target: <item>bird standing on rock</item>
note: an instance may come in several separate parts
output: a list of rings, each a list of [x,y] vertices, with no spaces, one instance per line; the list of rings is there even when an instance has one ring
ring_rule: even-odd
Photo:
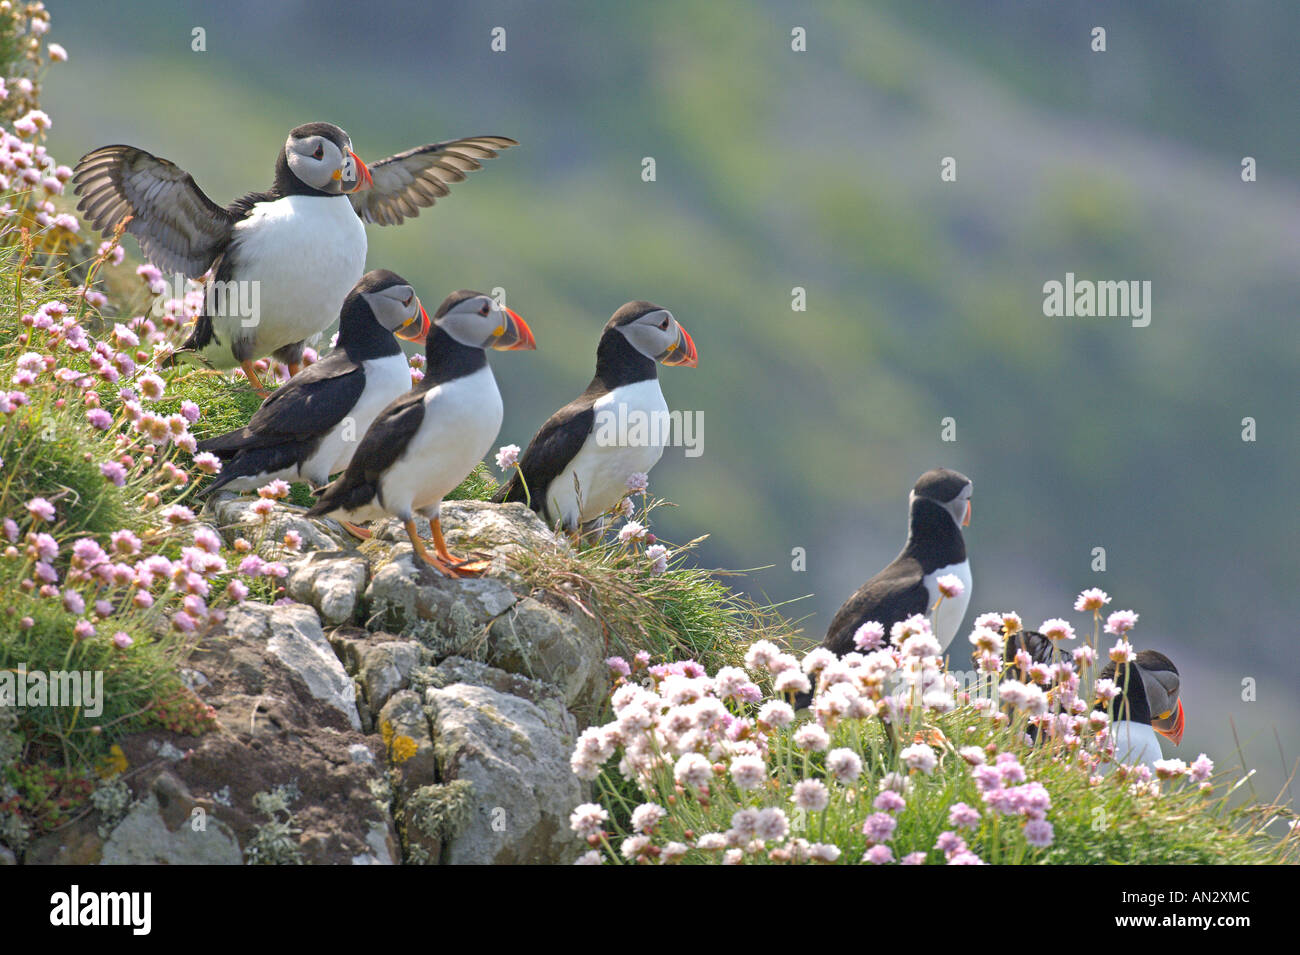
[[[129,145],[109,145],[90,152],[77,163],[73,178],[80,209],[95,227],[108,235],[120,228],[137,237],[144,255],[163,272],[199,279],[209,272],[204,308],[181,352],[195,353],[215,368],[241,367],[250,383],[265,396],[253,362],[271,353],[297,374],[306,341],[322,332],[337,316],[345,296],[363,274],[367,245],[364,223],[397,224],[448,194],[448,186],[516,142],[503,136],[479,136],[416,147],[367,166],[354,154],[349,136],[336,125],[317,122],[293,128],[277,157],[273,185],[265,192],[249,193],[223,209],[206,196],[188,173],[166,160]]]
[[[547,419],[518,460],[518,471],[496,491],[494,502],[527,501],[545,520],[575,533],[615,505],[628,490],[627,479],[635,473],[648,473],[662,456],[669,412],[658,381],[657,364],[696,367],[699,358],[692,338],[668,310],[643,300],[624,304],[606,324],[598,344],[595,375],[583,393]]]
[[[379,519],[389,514],[401,520],[417,556],[445,576],[457,577],[471,571],[461,566],[467,562],[448,552],[439,521],[441,500],[461,483],[488,451],[500,430],[504,406],[484,349],[519,350],[536,348],[532,332],[521,317],[482,292],[460,291],[448,296],[435,314],[426,344],[426,375],[416,387],[387,406],[368,429],[345,472],[326,488],[307,516],[331,516],[350,522]],[[430,520],[435,553],[429,554],[414,524],[417,512]]]
[[[222,461],[222,471],[208,489],[253,490],[273,480],[304,481],[318,488],[347,466],[365,431],[384,407],[411,388],[411,374],[407,359],[395,336],[423,345],[431,323],[412,287],[396,273],[378,269],[363,276],[344,301],[340,314],[339,338],[335,349],[271,394],[245,427],[198,443],[198,451],[215,453]]]

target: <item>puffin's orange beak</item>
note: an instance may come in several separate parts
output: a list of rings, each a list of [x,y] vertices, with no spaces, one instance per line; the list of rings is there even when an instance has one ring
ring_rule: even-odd
[[[411,325],[397,330],[393,334],[402,339],[420,345],[425,344],[431,327],[431,322],[422,304],[419,307],[418,321],[412,321]]]
[[[508,307],[502,307],[508,319],[505,327],[500,336],[496,337],[491,347],[497,350],[534,350],[536,346],[534,336],[526,322],[518,314]]]
[[[973,512],[973,502],[968,499],[966,513],[962,525],[964,527],[970,526]]]
[[[1176,711],[1173,715],[1172,725],[1168,727],[1160,725],[1168,721],[1169,714],[1164,718],[1154,721],[1152,725],[1154,729],[1175,743],[1175,745],[1180,745],[1183,736],[1185,723],[1184,712],[1181,700],[1178,701]]]
[[[698,354],[692,338],[683,326],[678,323],[679,336],[677,340],[660,359],[665,366],[678,366],[697,367],[698,361]]]
[[[352,192],[356,192],[373,187],[373,177],[365,163],[353,152],[349,151],[355,165],[357,183]]]

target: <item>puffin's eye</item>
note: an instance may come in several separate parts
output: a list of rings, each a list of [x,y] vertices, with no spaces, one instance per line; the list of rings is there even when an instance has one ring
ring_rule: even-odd
[[[485,302],[479,310],[479,314],[482,316],[487,316],[490,311],[490,305]]]
[[[313,159],[319,160],[323,158],[324,152],[323,145],[318,145],[313,155]]]
[[[661,330],[667,330],[669,326],[669,321],[666,317],[659,326]]]

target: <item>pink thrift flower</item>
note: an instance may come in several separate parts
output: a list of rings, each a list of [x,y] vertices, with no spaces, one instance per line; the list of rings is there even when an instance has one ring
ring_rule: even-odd
[[[1068,622],[1060,618],[1051,618],[1040,624],[1039,631],[1053,641],[1072,640],[1076,637],[1074,631]]]
[[[133,638],[123,631],[117,631],[113,637],[113,643],[119,649],[127,649],[133,645]]]
[[[1081,592],[1076,599],[1074,609],[1080,612],[1095,611],[1099,610],[1110,602],[1110,596],[1098,588],[1089,588]]]
[[[1139,618],[1138,614],[1131,610],[1121,610],[1110,614],[1104,628],[1106,633],[1123,637],[1133,628]]]
[[[496,455],[496,464],[499,470],[505,471],[515,466],[521,450],[519,446],[514,444],[510,444],[500,448]]]
[[[894,858],[892,850],[887,845],[879,844],[874,846],[865,853],[863,857],[863,861],[876,865],[888,864],[894,862]]]
[[[26,505],[28,511],[33,519],[51,522],[54,520],[56,513],[54,506],[46,499],[42,497],[37,497],[28,501]]]
[[[936,585],[942,595],[946,598],[951,599],[960,596],[964,591],[964,585],[960,578],[954,574],[948,574],[937,578]]]

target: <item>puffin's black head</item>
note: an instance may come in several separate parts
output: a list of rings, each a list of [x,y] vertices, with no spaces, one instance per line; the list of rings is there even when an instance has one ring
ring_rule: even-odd
[[[935,503],[948,512],[959,526],[969,526],[972,512],[971,498],[973,490],[972,481],[961,473],[947,469],[939,468],[928,471],[917,480],[909,498],[910,505],[919,500],[926,500]]]
[[[698,355],[692,338],[668,310],[647,301],[631,301],[619,308],[607,323],[602,338],[602,344],[613,335],[619,335],[639,353],[652,361],[658,361],[665,365],[697,366]]]
[[[340,127],[327,123],[317,122],[298,126],[290,132],[277,163],[277,182],[286,192],[303,191],[327,195],[347,194],[369,187],[374,184],[369,170],[352,150],[350,138]],[[295,182],[302,186],[297,189],[292,188]],[[283,181],[287,177],[293,181]]]
[[[1185,725],[1184,711],[1179,696],[1180,680],[1177,668],[1167,656],[1157,651],[1144,650],[1137,653],[1134,663],[1118,666],[1113,660],[1099,673],[1099,679],[1111,679],[1120,689],[1120,694],[1112,703],[1114,718],[1149,723],[1155,730],[1173,741],[1176,745],[1181,743]]]
[[[491,348],[497,350],[531,350],[536,348],[535,340],[529,327],[519,315],[487,294],[470,290],[458,290],[445,298],[433,317],[433,325],[462,345],[482,349]],[[433,338],[428,347],[433,348]]]
[[[400,338],[422,344],[430,328],[430,320],[412,286],[397,274],[387,270],[373,270],[362,277],[345,298],[340,315],[340,342],[345,341],[366,323],[373,321]]]

